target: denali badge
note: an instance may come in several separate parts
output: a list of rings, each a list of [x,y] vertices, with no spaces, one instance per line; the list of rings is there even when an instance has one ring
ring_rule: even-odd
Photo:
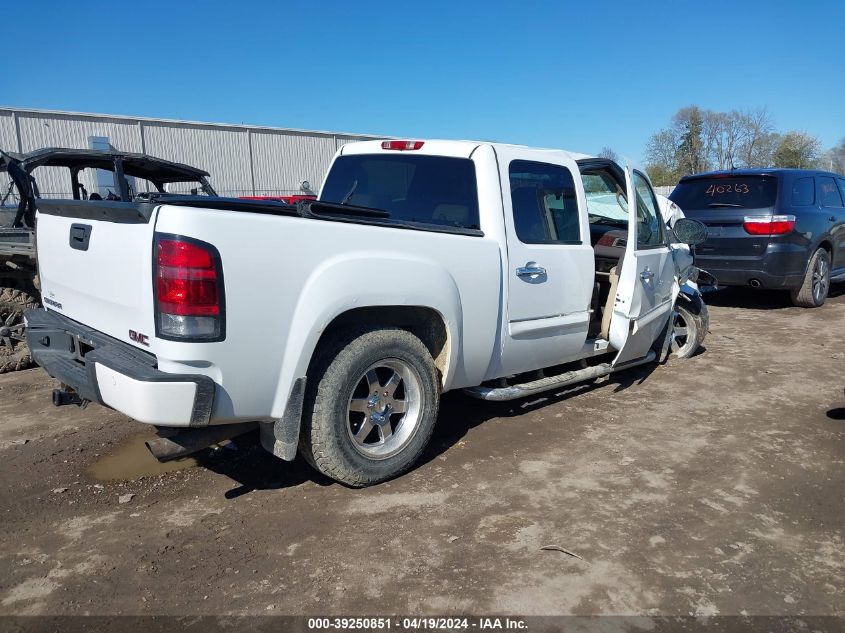
[[[130,340],[143,345],[149,346],[149,338],[146,334],[139,333],[133,330],[129,330],[129,336]]]

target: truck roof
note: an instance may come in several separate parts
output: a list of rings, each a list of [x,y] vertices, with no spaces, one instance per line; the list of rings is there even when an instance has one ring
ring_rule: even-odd
[[[483,146],[516,148],[540,154],[556,155],[576,160],[594,157],[590,155],[553,148],[539,148],[512,144],[484,141],[431,139],[412,139],[413,142],[421,142],[422,146],[418,149],[412,151],[425,155],[451,156],[452,157],[469,158],[478,147]],[[384,140],[354,142],[343,145],[340,150],[340,155],[381,153],[384,149],[381,145],[386,142],[408,142],[394,139],[386,139]]]

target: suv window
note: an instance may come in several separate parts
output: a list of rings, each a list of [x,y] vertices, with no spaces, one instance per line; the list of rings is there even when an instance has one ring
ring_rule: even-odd
[[[521,242],[530,244],[547,243],[581,243],[578,206],[572,173],[563,166],[530,161],[515,160],[509,164],[509,175],[514,224],[517,236]]]
[[[662,219],[660,215],[657,201],[651,188],[644,176],[638,172],[634,172],[634,187],[636,192],[637,204],[637,248],[645,248],[665,245],[665,240]]]
[[[773,207],[777,196],[778,186],[778,178],[771,176],[752,176],[710,176],[682,180],[668,197],[685,211],[690,210],[718,209],[723,208],[727,210],[732,208],[761,209]]]
[[[819,194],[820,204],[825,207],[843,207],[843,201],[833,177],[819,176],[817,179]]]
[[[844,201],[845,199],[845,179],[841,178],[837,178],[837,182],[839,186],[840,190],[840,194],[842,197]]]
[[[792,191],[791,204],[797,206],[805,206],[812,205],[815,201],[815,189],[814,178],[810,177],[803,177],[795,180],[792,186]]]
[[[418,155],[366,155],[339,156],[332,165],[320,195],[322,201],[379,209],[390,213],[390,218],[407,222],[450,226],[474,229],[480,228],[475,168],[471,159]]]

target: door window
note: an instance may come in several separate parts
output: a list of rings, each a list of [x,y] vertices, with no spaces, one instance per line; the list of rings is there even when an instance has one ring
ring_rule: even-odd
[[[843,207],[843,202],[833,177],[817,177],[819,193],[820,204],[825,207]]]
[[[648,182],[639,172],[634,172],[634,184],[637,200],[637,249],[660,247],[665,244],[665,237],[662,220],[659,213],[658,203]]]
[[[526,244],[580,244],[581,240],[578,207],[573,176],[567,168],[557,165],[531,161],[515,160],[510,163],[509,174],[514,225],[518,239]]]

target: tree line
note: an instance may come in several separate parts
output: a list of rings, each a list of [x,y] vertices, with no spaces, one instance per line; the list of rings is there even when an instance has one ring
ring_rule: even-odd
[[[654,185],[675,185],[681,176],[712,170],[727,170],[735,168],[772,167],[818,168],[845,173],[845,137],[836,146],[824,151],[818,138],[805,132],[794,130],[781,133],[776,130],[769,112],[764,108],[719,112],[692,105],[678,110],[667,127],[654,133],[650,138],[645,149],[646,168]],[[603,148],[603,154],[613,154],[611,149]]]

